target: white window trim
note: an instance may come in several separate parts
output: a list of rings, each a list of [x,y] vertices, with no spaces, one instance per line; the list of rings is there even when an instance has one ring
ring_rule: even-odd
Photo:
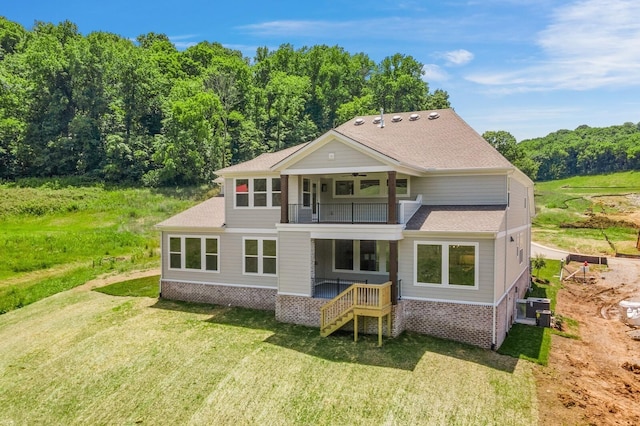
[[[167,266],[169,270],[178,271],[196,271],[210,273],[220,273],[221,264],[220,259],[221,248],[219,236],[203,235],[182,235],[170,234],[168,237],[168,253],[169,253]],[[201,245],[201,269],[186,268],[186,246],[185,239],[187,238],[199,238]],[[206,239],[213,239],[217,240],[217,251],[216,255],[218,259],[217,266],[217,270],[210,270],[206,269],[206,259],[207,255],[206,250]],[[172,252],[170,242],[172,238],[180,238],[180,244],[181,268],[175,268],[171,267],[171,254],[176,254],[179,252]]]
[[[272,199],[272,195],[276,193],[280,195],[281,191],[273,191],[273,179],[280,179],[280,176],[255,176],[257,177],[238,178],[234,178],[233,183],[233,195],[234,209],[280,209],[280,206],[273,206]],[[254,189],[254,179],[267,179],[267,189],[265,193],[264,191],[256,192],[259,194],[266,194],[266,198],[267,206],[254,206],[254,196],[256,193]],[[238,180],[248,180],[248,192],[239,194],[248,194],[248,206],[237,206],[237,194],[236,189]]]
[[[302,196],[301,199],[302,208],[305,209],[310,210],[312,206],[311,207],[312,199],[312,189],[313,181],[309,178],[302,178],[301,191]],[[309,205],[305,205],[304,202],[304,195],[308,193],[309,199]],[[304,189],[304,184],[305,180],[309,182],[308,190],[306,192]]]
[[[379,243],[385,240],[374,240],[376,243],[376,255],[378,258],[378,263],[383,270],[381,271],[360,270],[360,246],[359,242],[363,240],[352,240],[353,254],[354,269],[337,269],[335,263],[336,248],[335,245],[336,241],[335,238],[332,242],[332,272],[345,272],[382,275],[389,274],[386,270],[386,264],[387,260],[380,248]],[[347,237],[345,240],[349,240]]]
[[[414,241],[414,247],[413,264],[414,282],[414,286],[440,288],[448,288],[476,290],[479,288],[479,243],[475,242],[443,241]],[[470,246],[474,246],[474,286],[447,283],[449,278],[449,248],[451,245]],[[442,246],[442,262],[441,266],[443,283],[426,283],[418,282],[418,245],[437,245]]]
[[[369,177],[365,176],[334,178],[332,180],[332,194],[333,198],[388,198],[388,177],[374,176]],[[366,195],[361,193],[360,185],[362,180],[379,180],[380,184],[380,193],[376,195]],[[354,194],[350,195],[336,195],[336,181],[353,181]],[[407,180],[407,194],[396,194],[396,197],[401,197],[406,198],[410,197],[411,192],[410,187],[410,180],[408,176],[397,177],[397,180]]]
[[[255,237],[247,236],[242,238],[242,271],[243,275],[257,276],[274,277],[278,277],[278,254],[279,250],[277,238],[263,237]],[[276,245],[276,253],[275,257],[276,261],[276,274],[266,273],[263,272],[263,259],[265,258],[263,251],[263,240],[275,241]],[[250,272],[246,272],[246,260],[245,262],[246,254],[246,240],[258,240],[258,252],[257,256],[258,262],[258,273]],[[265,257],[267,258],[275,258],[270,256]]]

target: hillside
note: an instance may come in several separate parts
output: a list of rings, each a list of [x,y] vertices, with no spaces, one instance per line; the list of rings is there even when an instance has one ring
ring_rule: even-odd
[[[558,247],[574,252],[598,254],[609,256],[619,253],[628,254],[640,254],[636,246],[640,224],[640,172],[629,171],[602,175],[573,177],[566,179],[535,183],[535,196],[537,215],[533,223],[533,240],[543,244]]]
[[[525,155],[536,163],[538,167],[536,181],[546,181],[582,175],[592,175],[632,170],[640,170],[640,124],[624,123],[624,124],[601,128],[584,125],[580,126],[574,130],[560,130],[541,138],[523,140],[518,145]]]

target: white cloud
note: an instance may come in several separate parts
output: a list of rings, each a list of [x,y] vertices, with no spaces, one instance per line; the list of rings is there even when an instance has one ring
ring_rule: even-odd
[[[348,39],[389,40],[389,39],[414,41],[419,38],[440,36],[440,29],[453,25],[447,21],[440,19],[387,17],[376,19],[353,20],[339,21],[305,20],[287,20],[271,21],[239,26],[236,29],[254,36],[265,37],[306,37],[310,38],[317,37],[337,39]]]
[[[464,49],[460,49],[458,50],[450,51],[439,54],[438,56],[444,58],[449,66],[459,66],[464,65],[472,61],[474,57],[473,53],[470,52]]]
[[[522,92],[541,91],[558,89],[585,90],[604,87],[636,86],[640,84],[640,48],[640,19],[640,3],[635,0],[581,0],[555,9],[551,23],[537,35],[537,43],[543,51],[545,59],[537,64],[519,70],[497,73],[491,72],[474,74],[467,77],[470,81],[498,88],[498,92]]]
[[[198,44],[198,41],[188,41],[199,36],[195,34],[186,34],[182,35],[168,36],[168,37],[171,42],[177,49],[182,50],[195,45]]]
[[[441,82],[449,80],[449,75],[442,68],[437,65],[433,64],[427,64],[423,66],[423,80],[424,80],[430,83],[433,82]]]

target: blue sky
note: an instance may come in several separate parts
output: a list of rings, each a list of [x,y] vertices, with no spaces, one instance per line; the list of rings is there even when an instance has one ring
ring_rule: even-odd
[[[1,6],[0,14],[30,29],[36,20],[57,23],[66,19],[76,23],[83,35],[97,30],[113,32],[129,39],[148,32],[165,33],[180,50],[207,39],[241,51],[250,58],[260,45],[275,49],[281,44],[290,43],[296,48],[317,44],[340,45],[351,53],[364,52],[377,62],[395,53],[407,54],[424,64],[425,78],[432,90],[439,88],[448,91],[452,107],[479,133],[489,130],[507,130],[519,140],[542,136],[560,129],[573,129],[582,124],[597,127],[640,121],[640,2],[636,0],[497,0],[382,1],[354,0],[277,1],[135,0],[84,1],[20,0]]]

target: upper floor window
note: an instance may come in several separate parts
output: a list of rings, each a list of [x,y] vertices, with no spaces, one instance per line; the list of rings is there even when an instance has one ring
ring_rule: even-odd
[[[280,203],[281,185],[280,178],[244,178],[240,179],[235,179],[235,208],[246,207],[279,207]]]
[[[338,198],[353,197],[373,198],[378,197],[386,197],[388,193],[388,181],[382,177],[380,178],[373,175],[367,175],[341,178],[334,180],[334,197]],[[400,178],[396,180],[396,196],[406,197],[409,196],[409,182],[408,178]]]
[[[310,179],[304,178],[303,181],[302,189],[302,193],[303,207],[310,207],[311,205],[311,183]]]

